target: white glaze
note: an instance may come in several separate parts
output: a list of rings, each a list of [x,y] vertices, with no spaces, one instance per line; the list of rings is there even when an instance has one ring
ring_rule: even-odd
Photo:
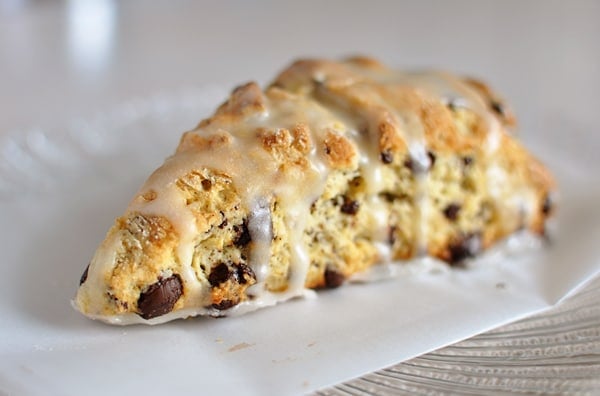
[[[253,269],[257,278],[257,283],[262,284],[268,276],[268,264],[270,256],[270,243],[273,234],[271,216],[269,202],[266,198],[262,197],[251,206],[251,216],[249,217],[248,228],[250,234],[254,245],[251,252],[250,263],[253,263]]]

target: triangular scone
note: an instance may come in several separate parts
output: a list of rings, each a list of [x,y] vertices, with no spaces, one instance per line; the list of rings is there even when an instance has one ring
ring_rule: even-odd
[[[347,278],[383,262],[407,260],[426,253],[452,265],[474,255],[522,228],[541,235],[552,209],[550,197],[554,184],[547,170],[516,141],[511,131],[515,121],[505,105],[482,83],[440,72],[399,73],[365,57],[338,62],[309,60],[295,62],[264,91],[252,82],[237,88],[213,116],[183,135],[176,153],[151,175],[122,216],[116,220],[82,277],[74,305],[87,316],[116,324],[155,323],[196,315],[221,316],[251,310],[301,295],[308,289],[339,286]]]

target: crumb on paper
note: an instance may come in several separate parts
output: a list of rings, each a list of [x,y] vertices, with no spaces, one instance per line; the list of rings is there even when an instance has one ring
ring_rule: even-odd
[[[502,290],[506,289],[507,286],[506,283],[502,282],[497,282],[495,286],[497,290]]]
[[[304,380],[306,381],[303,381],[302,386],[305,387],[305,388],[310,386],[310,382],[308,380]]]
[[[315,341],[313,341],[309,343],[308,342],[307,347],[314,347],[312,346],[316,345],[317,342]]]
[[[274,364],[276,364],[288,362],[293,362],[298,360],[298,357],[290,356],[288,356],[282,359],[273,359],[270,361]]]
[[[256,344],[251,344],[244,342],[243,342],[233,346],[228,349],[228,352],[234,352],[240,350],[245,349],[254,345]]]
[[[219,337],[220,338],[216,338],[215,341],[217,343],[221,344],[223,343],[223,339]]]

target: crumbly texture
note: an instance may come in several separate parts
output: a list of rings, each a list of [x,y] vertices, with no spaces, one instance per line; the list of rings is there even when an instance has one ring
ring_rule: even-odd
[[[518,230],[526,229],[543,235],[546,220],[554,211],[550,197],[555,185],[548,171],[517,142],[510,131],[515,124],[514,114],[484,83],[471,79],[462,80],[487,107],[487,119],[474,109],[408,85],[384,83],[389,69],[369,58],[355,58],[342,62],[300,61],[283,71],[264,92],[254,82],[237,88],[213,116],[183,136],[175,156],[219,150],[234,144],[236,125],[253,123],[257,115],[294,108],[296,120],[244,128],[245,138],[258,142],[257,156],[268,156],[270,167],[286,180],[305,180],[317,154],[328,170],[320,191],[307,205],[301,240],[309,259],[304,284],[308,288],[338,287],[349,277],[385,260],[407,260],[425,253],[455,266]],[[270,242],[266,274],[257,274],[250,260],[257,245],[249,228],[253,214],[234,175],[218,168],[194,167],[172,181],[175,193],[192,215],[196,234],[192,236],[193,252],[190,263],[182,262],[178,248],[191,237],[182,234],[168,215],[131,210],[116,221],[101,249],[112,251],[108,266],[93,262],[89,271],[103,271],[93,279],[104,287],[100,304],[86,288],[88,268],[83,276],[76,304],[82,312],[103,315],[134,313],[146,319],[183,308],[204,307],[210,315],[219,316],[228,309],[255,298],[250,288],[263,278],[266,289],[276,294],[287,291],[293,273],[293,223],[284,198],[274,194],[268,196]],[[303,116],[299,104],[306,105],[309,113],[325,108],[341,125],[323,127]],[[428,162],[413,157],[407,137],[417,125],[421,131]],[[144,188],[134,200],[139,205],[159,199],[164,192]],[[488,149],[490,117],[498,124],[496,148]],[[370,157],[379,179],[373,191],[373,176],[365,168],[362,157]],[[190,279],[181,275],[191,268],[196,283],[192,299]],[[402,125],[391,115],[395,110],[405,116]]]

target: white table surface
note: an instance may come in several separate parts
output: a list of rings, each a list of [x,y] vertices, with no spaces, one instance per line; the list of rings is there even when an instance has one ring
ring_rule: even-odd
[[[366,54],[401,68],[429,67],[446,69],[483,78],[500,90],[516,110],[523,138],[534,151],[536,142],[544,142],[596,164],[600,146],[597,118],[600,110],[600,2],[596,1],[371,1],[305,1],[292,3],[271,1],[202,2],[182,1],[44,1],[0,0],[0,139],[37,128],[50,129],[76,117],[88,117],[120,103],[163,93],[168,94],[211,84],[234,86],[249,80],[265,83],[292,60],[301,57],[338,57],[355,54]],[[461,372],[459,376],[451,367],[426,365],[435,359],[435,355],[428,359],[404,363],[396,370],[403,374],[386,388],[368,388],[369,376],[324,392],[389,394],[425,390],[444,393],[443,381],[475,383],[481,372]],[[529,386],[528,391],[555,392],[577,389],[584,393],[593,393],[600,375],[600,336],[596,333],[584,333],[591,341],[581,348],[559,352],[586,358],[584,368],[570,370],[572,388],[547,387],[548,381]],[[421,364],[438,373],[449,369],[456,377],[432,376],[415,388],[408,385],[416,378],[410,371]],[[598,328],[598,311],[588,310],[587,322]],[[600,294],[591,292],[596,302],[585,301],[584,306],[598,305]],[[484,337],[483,346],[498,347]],[[454,388],[456,392],[468,393],[469,388]],[[575,142],[585,138],[585,148]],[[573,169],[572,178],[580,177]]]

